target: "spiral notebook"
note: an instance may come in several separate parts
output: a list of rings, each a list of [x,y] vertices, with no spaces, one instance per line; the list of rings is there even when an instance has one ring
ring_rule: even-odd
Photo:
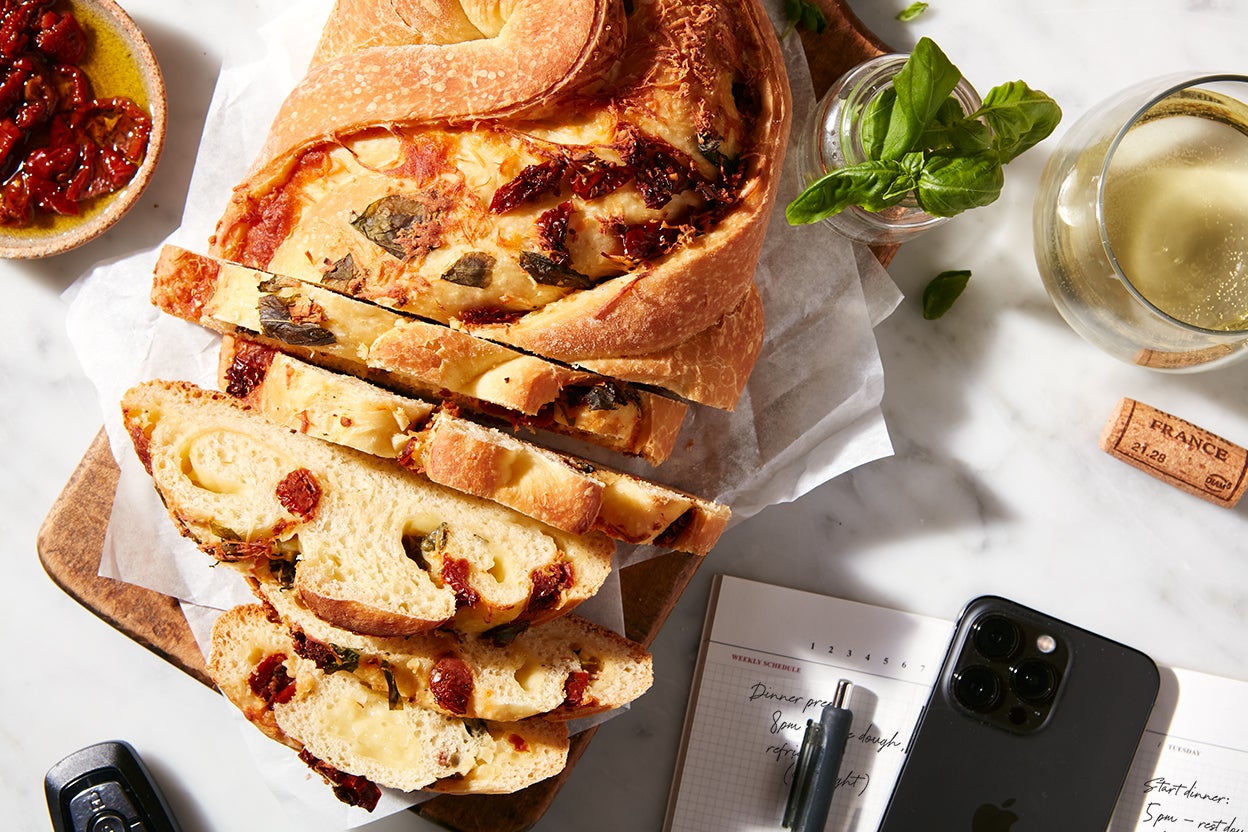
[[[853,681],[853,724],[826,828],[830,832],[875,832],[904,758],[907,744],[935,678],[953,628],[952,622],[717,574],[713,586],[664,828],[668,832],[775,832],[779,829],[807,719],[816,719],[842,677]],[[1218,832],[1248,832],[1248,683],[1174,668],[1162,668],[1161,692],[1119,801],[1110,832],[1184,830]]]

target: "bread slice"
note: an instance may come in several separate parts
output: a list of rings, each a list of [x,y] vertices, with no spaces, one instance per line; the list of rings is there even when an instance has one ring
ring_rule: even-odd
[[[610,572],[614,545],[602,534],[571,535],[502,507],[438,485],[382,459],[278,427],[229,396],[184,383],[156,381],[134,387],[122,399],[123,418],[138,453],[179,530],[219,560],[280,559],[289,565],[290,585],[317,615],[346,629],[377,635],[407,635],[447,624],[463,632],[478,632],[512,622],[546,620],[568,611],[596,592]]]
[[[658,464],[670,455],[688,405],[590,372],[575,370],[439,325],[402,315],[385,308],[345,296],[320,285],[273,275],[165,245],[155,269],[151,300],[163,311],[223,333],[239,333],[312,362],[376,381],[414,395],[446,398],[466,408],[506,418],[518,425],[562,433]]]
[[[340,665],[347,658],[359,667],[357,677],[384,694],[393,683],[404,700],[454,716],[511,721],[537,716],[560,721],[581,718],[620,707],[642,695],[653,682],[652,658],[643,647],[610,630],[571,613],[538,625],[505,626],[477,638],[439,631],[399,638],[361,635],[327,624],[270,576],[251,581],[257,595],[288,630],[299,654],[323,667]],[[378,669],[384,661],[392,671],[389,682]]]
[[[383,457],[395,458],[438,483],[502,504],[563,530],[580,534],[595,528],[620,541],[658,545],[695,554],[706,554],[726,527],[730,512],[726,506],[625,474],[570,455],[556,453],[455,415],[451,410],[388,392],[359,380],[309,364],[264,345],[227,335],[222,342],[218,380],[222,389],[237,395],[276,424]]]
[[[268,619],[262,605],[245,605],[223,612],[213,627],[208,670],[221,692],[267,735],[302,752],[301,757],[335,784],[335,794],[371,809],[379,795],[373,784],[407,791],[420,790],[484,793],[510,793],[560,772],[567,763],[568,729],[560,723],[538,720],[522,722],[490,722],[452,717],[407,701],[401,694],[376,689],[351,670],[322,671],[313,660],[301,657],[283,626]]]

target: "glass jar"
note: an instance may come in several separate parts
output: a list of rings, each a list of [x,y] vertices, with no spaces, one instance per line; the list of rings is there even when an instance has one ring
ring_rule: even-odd
[[[862,117],[871,101],[891,87],[893,80],[909,56],[904,54],[886,54],[865,62],[852,69],[835,82],[815,107],[810,121],[798,145],[798,168],[803,188],[833,169],[867,161],[861,134]],[[935,217],[922,211],[911,194],[899,204],[880,212],[868,211],[853,205],[823,221],[845,237],[867,244],[900,243],[944,223],[950,217]],[[974,112],[982,105],[980,96],[966,80],[961,79],[952,94],[967,114]]]

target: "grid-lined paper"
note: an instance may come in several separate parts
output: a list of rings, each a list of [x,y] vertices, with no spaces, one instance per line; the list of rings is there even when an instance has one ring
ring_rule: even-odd
[[[951,631],[950,623],[722,576],[712,601],[713,611],[699,661],[700,675],[687,720],[687,738],[666,828],[681,832],[775,831],[780,826],[807,719],[816,720],[842,677],[855,683],[849,704],[854,717],[827,829],[874,830],[886,804],[909,737],[926,698]]]

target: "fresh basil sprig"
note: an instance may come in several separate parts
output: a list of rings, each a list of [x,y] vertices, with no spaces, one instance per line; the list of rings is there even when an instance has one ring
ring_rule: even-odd
[[[946,217],[996,201],[1004,183],[1003,166],[1049,135],[1061,119],[1061,110],[1053,99],[1018,80],[990,89],[978,111],[967,115],[951,94],[962,74],[930,38],[923,37],[893,80],[893,85],[871,101],[861,117],[861,132],[867,161],[832,170],[806,188],[786,208],[786,218],[792,226],[816,222],[856,204],[874,213],[896,205],[912,193],[920,209],[933,216]]]
[[[789,24],[782,36],[786,36],[794,27],[800,27],[817,34],[822,34],[825,30],[828,22],[824,13],[820,7],[809,0],[784,0],[784,12]]]
[[[929,4],[925,2],[914,2],[904,9],[895,16],[897,20],[903,22],[909,22],[919,17],[923,12],[927,10]]]

